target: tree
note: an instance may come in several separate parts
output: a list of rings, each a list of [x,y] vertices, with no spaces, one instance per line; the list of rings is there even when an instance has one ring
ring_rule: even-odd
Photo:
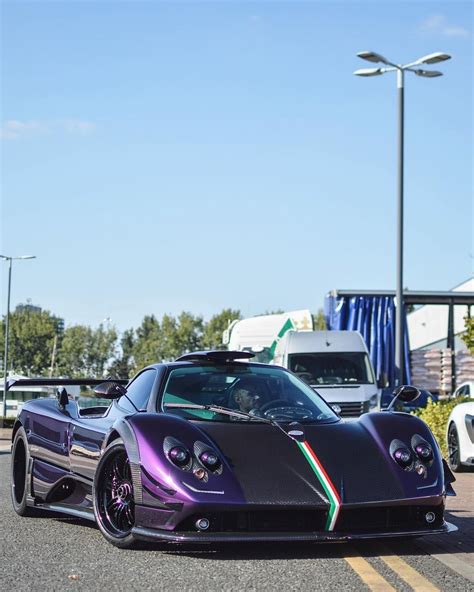
[[[141,324],[136,331],[136,338],[133,347],[134,371],[150,364],[162,361],[160,354],[160,324],[154,315],[146,315],[143,319]]]
[[[176,349],[173,353],[175,358],[184,353],[201,350],[203,347],[202,343],[203,329],[204,324],[202,316],[194,316],[188,312],[182,312],[177,319],[176,334]]]
[[[88,376],[100,378],[105,376],[116,352],[117,333],[114,327],[106,328],[101,324],[96,330],[84,325],[75,325],[65,329],[62,343],[57,356],[57,363],[58,371],[61,375],[73,378]]]
[[[313,326],[315,331],[326,330],[327,328],[325,317],[323,310],[324,309],[319,309],[315,315],[312,315],[313,321]]]
[[[57,334],[58,320],[49,311],[35,310],[25,307],[10,313],[9,332],[9,367],[11,371],[27,375],[43,375],[48,373],[51,362],[54,338]],[[2,361],[4,356],[5,328],[5,318],[1,323],[0,352]]]
[[[469,307],[467,317],[464,317],[465,323],[465,330],[463,334],[462,333],[462,338],[471,354],[474,354],[474,317],[471,316],[470,311]]]
[[[202,341],[202,345],[204,349],[223,349],[224,347],[222,341],[223,333],[228,327],[233,320],[241,320],[241,314],[239,310],[223,309],[221,312],[211,317],[211,319],[204,325],[204,329]]]
[[[131,328],[123,332],[120,342],[120,352],[116,356],[109,368],[109,372],[112,377],[119,378],[129,378],[133,376],[135,367],[134,357],[135,341],[135,332],[133,328]]]
[[[167,314],[163,315],[161,323],[152,315],[145,317],[136,332],[136,340],[133,349],[133,355],[135,363],[135,370],[152,363],[174,360],[185,352],[202,349],[203,318],[199,316],[194,316],[188,312],[182,312],[177,318]]]

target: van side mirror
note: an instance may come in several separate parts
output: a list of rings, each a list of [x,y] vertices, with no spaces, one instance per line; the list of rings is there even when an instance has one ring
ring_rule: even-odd
[[[113,382],[103,382],[98,385],[94,388],[94,392],[97,396],[101,398],[112,399],[117,399],[126,394],[128,390],[120,384]]]

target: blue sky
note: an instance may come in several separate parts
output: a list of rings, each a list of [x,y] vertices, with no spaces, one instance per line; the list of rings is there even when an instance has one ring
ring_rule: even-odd
[[[120,329],[138,325],[145,314],[180,313],[183,309],[208,318],[225,307],[239,308],[246,316],[273,309],[319,308],[330,289],[395,289],[396,221],[396,82],[394,74],[364,80],[351,74],[365,65],[355,54],[370,48],[401,64],[435,51],[449,52],[454,59],[439,65],[445,76],[432,80],[406,76],[405,286],[413,290],[448,290],[471,276],[474,262],[472,85],[473,81],[473,5],[469,2],[111,2],[25,2],[2,1],[2,252],[8,255],[35,254],[38,260],[15,263],[11,305],[28,300],[64,317],[67,323],[98,324],[107,317]],[[6,264],[2,266],[2,313],[6,307]]]

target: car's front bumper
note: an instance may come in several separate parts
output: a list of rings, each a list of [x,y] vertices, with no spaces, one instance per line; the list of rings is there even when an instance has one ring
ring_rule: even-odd
[[[403,529],[391,531],[355,532],[288,532],[187,532],[166,531],[142,527],[133,528],[132,533],[138,539],[150,542],[193,543],[254,542],[309,541],[323,543],[380,538],[411,537],[450,533],[459,529],[449,522],[444,522],[439,528],[427,529]]]

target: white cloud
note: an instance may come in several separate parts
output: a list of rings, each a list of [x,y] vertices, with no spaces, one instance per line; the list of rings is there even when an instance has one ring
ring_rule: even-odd
[[[420,25],[419,30],[424,33],[430,33],[436,35],[447,37],[457,37],[466,38],[470,36],[469,30],[461,26],[451,24],[444,15],[439,14],[435,14],[426,18]]]
[[[57,132],[80,135],[86,135],[94,131],[96,127],[94,123],[86,120],[74,119],[61,119],[41,121],[35,120],[26,121],[14,120],[8,120],[3,123],[0,129],[0,138],[7,140],[16,140],[21,138],[42,135]]]

